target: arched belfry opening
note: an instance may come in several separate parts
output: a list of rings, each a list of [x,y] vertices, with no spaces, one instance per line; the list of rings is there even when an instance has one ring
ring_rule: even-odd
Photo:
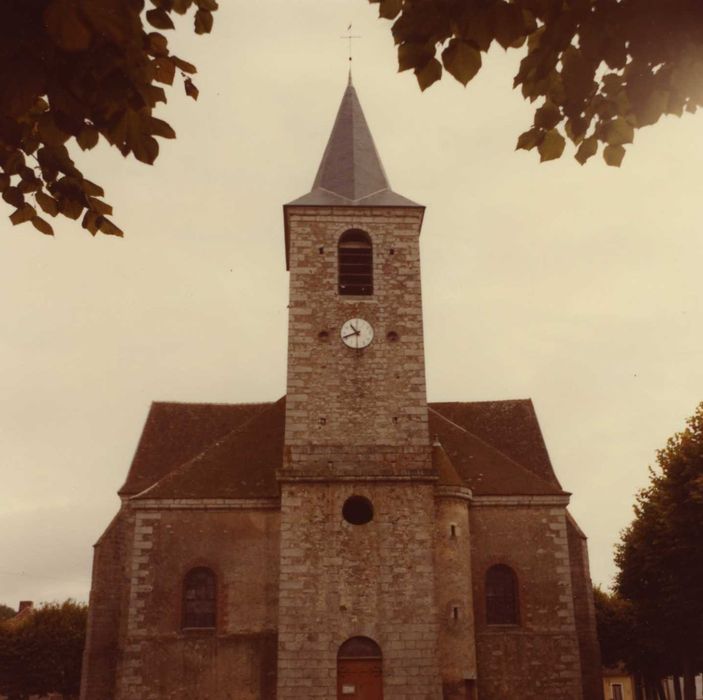
[[[338,700],[383,700],[382,650],[375,641],[367,637],[357,636],[349,639],[341,645],[338,652],[337,669],[337,676]]]
[[[340,236],[338,244],[338,290],[340,295],[359,295],[368,296],[373,294],[373,248],[371,238],[365,231],[358,229],[349,229]]]

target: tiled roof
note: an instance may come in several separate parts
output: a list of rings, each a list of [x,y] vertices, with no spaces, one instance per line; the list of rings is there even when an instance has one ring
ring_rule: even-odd
[[[257,498],[274,497],[279,493],[275,475],[282,462],[285,415],[285,397],[274,403],[222,405],[204,404],[153,403],[126,482],[120,494],[142,498]],[[430,404],[430,432],[436,437],[435,464],[446,467],[442,473],[443,482],[456,483],[457,477],[477,495],[550,495],[563,493],[553,472],[531,401],[500,401],[494,402]]]
[[[271,404],[211,404],[155,402],[151,406],[142,434],[125,483],[119,491],[119,495],[133,495],[152,485],[176,467],[192,459],[210,445]]]
[[[513,495],[555,495],[564,493],[560,487],[545,480],[512,459],[503,452],[452,421],[431,407],[429,417],[429,429],[441,445],[449,461],[455,468],[465,485],[471,489],[474,495],[490,495],[494,496]]]
[[[291,202],[287,205],[314,206],[342,205],[347,206],[394,206],[419,207],[420,205],[392,191],[376,148],[354,87],[350,80],[342,99],[333,128],[322,158],[311,192]]]
[[[553,469],[534,408],[532,401],[528,399],[475,402],[439,402],[430,404],[431,408],[445,417],[498,449],[513,460],[554,486],[561,488]]]
[[[137,498],[167,499],[172,498],[254,498],[277,497],[279,492],[275,474],[280,465],[283,452],[283,431],[285,420],[285,397],[272,404],[265,405],[263,409],[206,448],[194,458],[177,467],[151,487],[139,494]]]

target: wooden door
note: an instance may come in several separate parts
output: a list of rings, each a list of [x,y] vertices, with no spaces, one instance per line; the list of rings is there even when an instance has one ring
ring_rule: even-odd
[[[382,663],[381,658],[340,658],[338,662],[338,700],[383,700]]]

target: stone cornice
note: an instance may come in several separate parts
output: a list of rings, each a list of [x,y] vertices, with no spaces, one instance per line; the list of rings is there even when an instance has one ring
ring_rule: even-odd
[[[190,510],[280,510],[280,498],[232,499],[224,499],[206,498],[204,499],[136,499],[129,502],[130,506],[137,510],[175,510],[179,509]]]
[[[520,495],[510,495],[500,496],[496,495],[478,496],[474,495],[472,501],[472,507],[518,506],[525,507],[532,507],[555,506],[566,507],[570,500],[568,495],[542,495],[538,496]]]

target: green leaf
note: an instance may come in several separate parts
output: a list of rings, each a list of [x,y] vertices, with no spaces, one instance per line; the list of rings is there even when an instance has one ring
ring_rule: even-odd
[[[442,53],[442,61],[446,70],[456,79],[465,86],[476,74],[481,67],[481,56],[479,51],[471,45],[463,41],[456,39],[452,39]]]
[[[84,178],[83,178],[81,182],[81,186],[85,194],[91,196],[95,196],[99,197],[104,196],[104,189],[100,186]]]
[[[177,57],[171,54],[170,59],[181,71],[192,74],[197,73],[197,69],[196,66],[184,60]]]
[[[168,13],[162,9],[153,9],[146,12],[146,18],[149,23],[156,28],[161,29],[174,29],[174,24]]]
[[[621,145],[607,145],[603,152],[603,157],[606,163],[610,166],[619,167],[625,155],[625,148]]]
[[[196,34],[203,34],[211,32],[213,24],[213,17],[210,11],[204,10],[198,10],[195,16],[194,25]]]
[[[58,213],[58,203],[54,198],[41,191],[38,191],[35,196],[36,201],[43,211],[52,216],[56,216]]]
[[[547,130],[553,128],[561,121],[562,115],[559,107],[549,100],[546,100],[544,104],[536,111],[534,122],[535,127]]]
[[[598,146],[598,140],[595,135],[585,139],[581,143],[575,155],[576,160],[582,165],[597,152]]]
[[[580,117],[572,117],[567,120],[565,124],[565,132],[569,139],[575,144],[579,144],[583,139],[588,127],[586,120]]]
[[[158,32],[152,32],[147,35],[147,44],[148,50],[151,55],[159,57],[168,55],[168,39]]]
[[[21,207],[25,203],[24,195],[18,187],[12,186],[8,186],[2,193],[2,199],[13,206],[17,208]]]
[[[403,4],[403,0],[381,0],[379,4],[379,17],[387,19],[394,19],[401,11]]]
[[[112,206],[103,201],[93,197],[89,197],[88,201],[90,209],[102,215],[112,215],[113,211]]]
[[[152,137],[143,133],[130,144],[135,157],[140,161],[152,165],[158,155],[159,149],[158,142]]]
[[[112,235],[120,237],[124,235],[122,230],[118,228],[115,224],[104,218],[103,218],[99,225],[99,230],[103,233],[108,235]]]
[[[11,175],[19,173],[20,169],[25,165],[25,161],[24,154],[19,150],[14,150],[5,160],[3,166],[4,171],[8,174]]]
[[[543,162],[559,158],[562,154],[565,146],[565,138],[555,129],[551,129],[546,132],[544,138],[537,148],[540,154],[540,162]]]
[[[432,58],[425,66],[420,69],[416,69],[415,72],[420,88],[423,91],[442,77],[442,67],[440,63],[436,58]]]
[[[616,146],[634,142],[634,129],[624,118],[618,117],[606,125],[605,130],[605,139],[609,145]]]
[[[533,128],[521,134],[518,139],[515,150],[523,149],[524,150],[531,150],[541,142],[544,136],[542,131],[535,128]]]
[[[59,212],[68,217],[75,220],[80,216],[84,208],[83,204],[81,201],[68,197],[62,197],[59,201]]]
[[[189,77],[184,80],[184,87],[186,95],[190,97],[195,100],[197,100],[199,95],[199,90],[195,85]]]
[[[9,217],[14,226],[23,223],[32,219],[36,214],[35,209],[29,204],[25,204],[19,208]]]
[[[159,57],[153,60],[152,65],[154,69],[154,79],[159,82],[170,85],[172,84],[174,79],[176,66],[174,61],[168,57]]]
[[[433,57],[434,49],[429,47],[425,44],[417,43],[406,43],[401,44],[398,48],[398,57],[399,71],[404,71],[410,69],[421,69]]]
[[[94,127],[86,126],[81,130],[76,138],[77,141],[82,150],[88,150],[93,148],[98,143],[99,133]]]
[[[150,132],[154,135],[169,139],[176,138],[176,134],[172,127],[166,122],[157,118],[151,117],[149,120],[149,126]]]
[[[495,24],[494,26],[495,38],[501,46],[505,49],[512,47],[518,42],[523,43],[528,32],[526,26],[523,11],[515,4],[509,4],[505,2],[499,2],[495,7]]]
[[[90,210],[87,210],[82,220],[82,227],[86,229],[94,236],[96,235],[99,229],[100,222],[101,222],[103,217],[95,212]]]
[[[55,235],[52,226],[45,220],[38,216],[33,216],[30,220],[33,226],[39,231],[45,235]]]
[[[641,106],[635,110],[638,126],[644,126],[656,123],[662,115],[667,109],[669,101],[669,96],[668,92],[661,90],[653,90],[645,98]]]

